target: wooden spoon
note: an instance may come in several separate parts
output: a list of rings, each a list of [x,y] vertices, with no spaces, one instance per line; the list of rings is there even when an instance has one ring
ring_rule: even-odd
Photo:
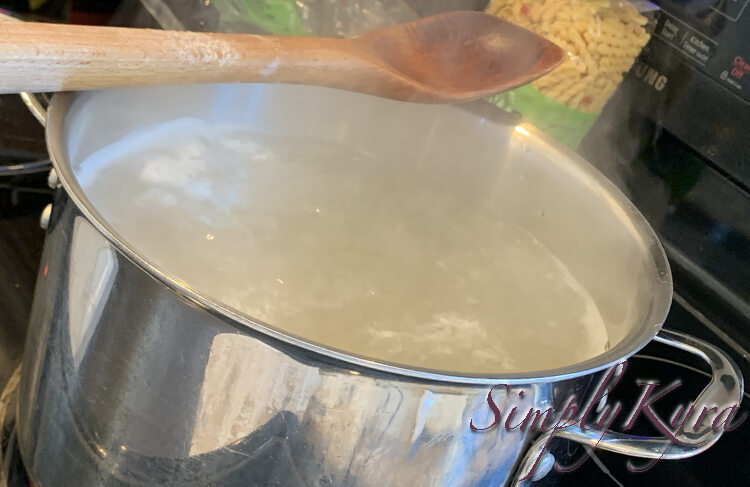
[[[523,85],[549,72],[563,61],[563,51],[552,43],[520,27],[483,13],[467,11],[443,14],[368,32],[360,37],[347,39],[182,32],[140,29],[9,22],[0,23],[0,93],[43,92],[154,85],[227,82],[259,82],[292,83],[326,86],[402,100],[436,103],[474,99]]]

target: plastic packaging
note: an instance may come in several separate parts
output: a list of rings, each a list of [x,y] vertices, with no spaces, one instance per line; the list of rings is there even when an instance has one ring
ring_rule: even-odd
[[[649,20],[630,2],[611,0],[491,0],[485,11],[528,29],[552,41],[567,51],[568,57],[565,62],[551,73],[528,85],[490,98],[499,106],[507,110],[520,112],[524,118],[572,148],[576,148],[596,119],[606,102],[613,94],[643,48],[650,38]]]
[[[523,118],[575,150],[586,134],[650,37],[650,25],[647,17],[639,12],[658,8],[647,2],[640,2],[637,8],[632,1],[602,0],[491,0],[484,10],[546,37],[568,51],[568,59],[554,71],[529,85],[490,97],[489,101],[508,111],[520,113]],[[342,37],[356,36],[369,30],[412,20],[419,17],[414,7],[423,14],[427,4],[433,10],[440,10],[439,5],[430,1],[376,0],[139,0],[164,28],[181,30],[196,25],[216,31]]]
[[[334,37],[349,37],[358,35],[372,29],[416,19],[417,13],[401,0],[363,0],[353,1],[331,0],[211,0],[215,9],[219,12],[222,24],[226,27],[233,26],[235,31],[244,23],[257,26],[272,34],[281,35],[312,35]]]

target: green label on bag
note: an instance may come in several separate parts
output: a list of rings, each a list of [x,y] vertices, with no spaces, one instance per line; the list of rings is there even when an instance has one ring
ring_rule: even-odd
[[[312,34],[304,26],[294,0],[214,0],[214,6],[219,13],[223,21],[247,21],[275,35],[303,36]]]
[[[550,135],[563,144],[575,150],[598,117],[598,114],[587,113],[574,109],[545,96],[530,85],[525,85],[516,89],[489,97],[488,100],[504,110],[511,112],[519,112],[523,117],[524,121],[528,122]]]

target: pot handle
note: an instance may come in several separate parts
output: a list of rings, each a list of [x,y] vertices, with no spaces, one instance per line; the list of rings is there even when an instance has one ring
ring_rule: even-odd
[[[47,110],[37,94],[25,92],[21,92],[20,96],[22,100],[32,114],[39,122],[42,126],[46,128],[47,122]]]
[[[5,176],[15,176],[43,172],[48,171],[52,169],[52,162],[47,158],[28,162],[24,162],[16,164],[0,166],[0,177]],[[37,95],[32,93],[22,92],[20,96],[23,102],[31,113],[39,122],[42,126],[46,128],[47,118],[47,110],[43,102],[40,98],[46,99],[45,95]],[[0,21],[2,20],[2,16],[0,16]]]
[[[692,457],[708,449],[719,439],[724,431],[719,427],[715,432],[709,423],[701,431],[689,433],[682,431],[675,434],[676,438],[687,445],[676,444],[663,437],[645,437],[592,428],[584,430],[576,424],[554,432],[554,436],[567,439],[586,446],[639,458],[674,460]],[[712,368],[712,379],[693,404],[724,407],[739,405],[743,396],[744,385],[741,372],[736,364],[726,353],[710,344],[691,336],[673,331],[662,329],[653,340],[694,354],[705,360]],[[549,439],[548,433],[535,441],[526,455],[518,472],[518,479],[524,478],[544,452]],[[554,463],[554,458],[548,453],[543,455],[532,480],[538,480],[548,473]],[[515,486],[527,485],[524,481],[516,480]]]
[[[10,165],[0,166],[0,177],[7,176],[14,176],[44,172],[52,169],[52,164],[49,158]],[[31,113],[39,122],[42,126],[46,128],[47,118],[47,111],[44,104],[40,99],[40,96],[32,93],[21,92],[20,97]],[[42,94],[41,98],[46,98]]]

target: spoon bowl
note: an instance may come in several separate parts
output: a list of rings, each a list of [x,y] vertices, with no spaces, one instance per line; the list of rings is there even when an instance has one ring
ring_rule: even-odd
[[[471,99],[508,90],[534,80],[557,67],[564,59],[564,52],[553,43],[529,31],[490,15],[468,11],[433,16],[413,22],[369,32],[356,40],[366,48],[396,76],[402,77],[403,82],[411,85],[415,95],[421,102],[433,97],[435,101],[454,101]]]

